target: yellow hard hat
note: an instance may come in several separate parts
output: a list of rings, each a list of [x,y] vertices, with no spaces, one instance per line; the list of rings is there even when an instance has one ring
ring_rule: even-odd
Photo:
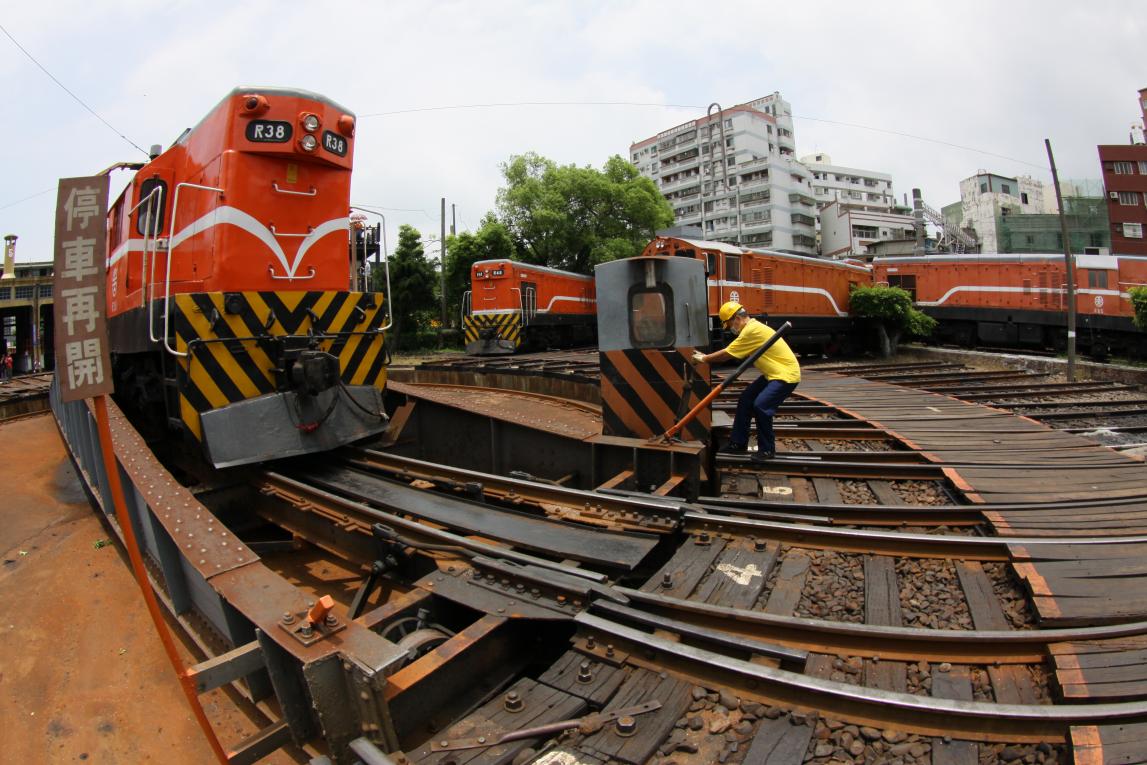
[[[730,301],[723,304],[719,310],[719,318],[721,322],[728,322],[739,312],[743,310],[743,306],[739,303],[734,301]]]

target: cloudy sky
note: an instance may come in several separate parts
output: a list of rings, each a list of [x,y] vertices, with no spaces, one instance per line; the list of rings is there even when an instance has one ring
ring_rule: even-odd
[[[1147,86],[1147,12],[1141,0],[1006,2],[741,2],[484,0],[480,2],[297,2],[293,0],[48,0],[5,4],[0,25],[47,70],[116,130],[109,129],[36,66],[9,37],[0,34],[0,92],[4,93],[6,124],[0,156],[0,234],[17,233],[20,261],[51,259],[55,183],[62,177],[93,174],[115,162],[144,156],[118,133],[140,146],[170,143],[237,85],[289,85],[321,92],[359,114],[352,201],[386,209],[392,247],[399,222],[436,235],[440,196],[457,206],[459,230],[473,228],[494,203],[502,161],[531,149],[560,162],[596,166],[640,139],[700,115],[713,100],[729,107],[778,90],[793,107],[798,155],[825,150],[839,164],[892,173],[898,198],[918,185],[934,207],[958,200],[958,181],[982,167],[1006,175],[1028,173],[1050,181],[1042,139],[1051,138],[1062,178],[1098,178],[1096,144],[1126,142],[1130,123],[1139,117],[1137,90]],[[477,104],[519,104],[484,108],[442,108]]]

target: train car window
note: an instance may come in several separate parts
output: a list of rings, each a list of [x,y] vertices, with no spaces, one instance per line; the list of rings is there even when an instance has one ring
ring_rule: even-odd
[[[140,185],[139,200],[149,199],[146,203],[142,204],[136,212],[136,230],[141,236],[164,230],[164,209],[167,202],[167,184],[161,178],[149,178]],[[147,198],[157,187],[161,190],[150,199]],[[150,226],[152,230],[146,230]]]
[[[683,248],[675,251],[674,254],[676,256],[694,258],[696,257],[696,251],[691,248]]]
[[[888,277],[888,285],[891,287],[898,287],[907,291],[910,295],[913,302],[916,301],[916,275],[890,274]]]
[[[726,254],[725,259],[725,280],[730,281],[739,281],[741,277],[741,260],[739,255]]]
[[[1108,286],[1108,275],[1106,271],[1100,270],[1088,270],[1088,283],[1089,287],[1094,288],[1106,289]]]
[[[717,269],[718,265],[717,260],[717,254],[711,252],[706,254],[706,274],[714,276],[717,274]]]
[[[671,346],[675,337],[671,290],[665,286],[651,288],[635,287],[630,290],[628,298],[629,310],[629,330],[631,345],[635,348],[651,348]]]

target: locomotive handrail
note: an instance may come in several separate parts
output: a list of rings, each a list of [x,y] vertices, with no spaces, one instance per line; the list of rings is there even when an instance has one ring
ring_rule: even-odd
[[[177,243],[175,236],[175,227],[180,191],[185,187],[199,190],[212,191],[222,195],[225,191],[221,188],[185,182],[180,182],[176,186],[173,202],[173,208],[169,227],[168,252],[166,263],[164,305],[164,335],[163,340],[164,348],[172,355],[185,358],[189,353],[178,351],[170,345],[170,294],[171,266],[174,253]]]
[[[149,207],[145,217],[144,226],[143,261],[141,265],[141,280],[143,287],[143,307],[148,310],[149,323],[149,337],[152,342],[158,342],[159,338],[154,336],[154,312],[148,308],[149,288],[154,278],[154,259],[151,260],[151,271],[150,278],[147,272],[149,245],[148,237],[150,227],[152,255],[158,248],[158,238],[157,233],[161,216],[156,217],[153,225],[151,219],[151,208]],[[162,207],[162,198],[164,186],[157,184],[154,189],[138,203],[128,211],[128,218],[153,197],[157,195],[160,197],[159,203]]]
[[[521,319],[521,324],[523,328],[528,325],[528,318],[525,311],[525,300],[521,289],[517,287],[511,287],[511,291],[518,293],[520,310],[519,311]]]
[[[268,228],[271,234],[277,237],[305,238],[314,232],[312,227],[308,227],[308,231],[301,233],[288,233],[276,231],[274,224],[270,224]]]
[[[279,276],[274,273],[273,265],[269,265],[268,268],[269,275],[272,280],[285,280],[289,281],[302,280],[308,280],[314,278],[316,274],[316,269],[312,266],[308,267],[309,271],[307,275],[303,276],[289,275],[283,276]]]
[[[464,322],[465,318],[471,313],[472,309],[471,299],[472,291],[467,289],[463,294],[462,301],[461,315],[460,319]]]
[[[389,268],[389,259],[385,244],[385,215],[369,208],[351,205],[350,209],[356,210],[377,216],[382,220],[383,232],[383,240],[382,255],[385,273],[386,288],[385,299],[387,310],[387,323],[381,329],[381,331],[388,331],[393,325],[394,321],[391,296],[392,295]]]
[[[309,187],[309,191],[298,191],[280,188],[277,183],[277,181],[272,181],[272,187],[275,192],[288,195],[305,196],[312,197],[317,196],[318,191],[316,187],[312,186]]]

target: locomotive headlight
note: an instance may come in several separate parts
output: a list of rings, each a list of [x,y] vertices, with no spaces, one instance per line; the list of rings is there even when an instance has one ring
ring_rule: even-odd
[[[318,130],[320,126],[320,120],[315,114],[307,114],[302,121],[303,128],[308,132],[312,133]]]
[[[317,140],[314,135],[306,134],[300,140],[300,144],[303,149],[308,152],[314,151],[317,145]]]

